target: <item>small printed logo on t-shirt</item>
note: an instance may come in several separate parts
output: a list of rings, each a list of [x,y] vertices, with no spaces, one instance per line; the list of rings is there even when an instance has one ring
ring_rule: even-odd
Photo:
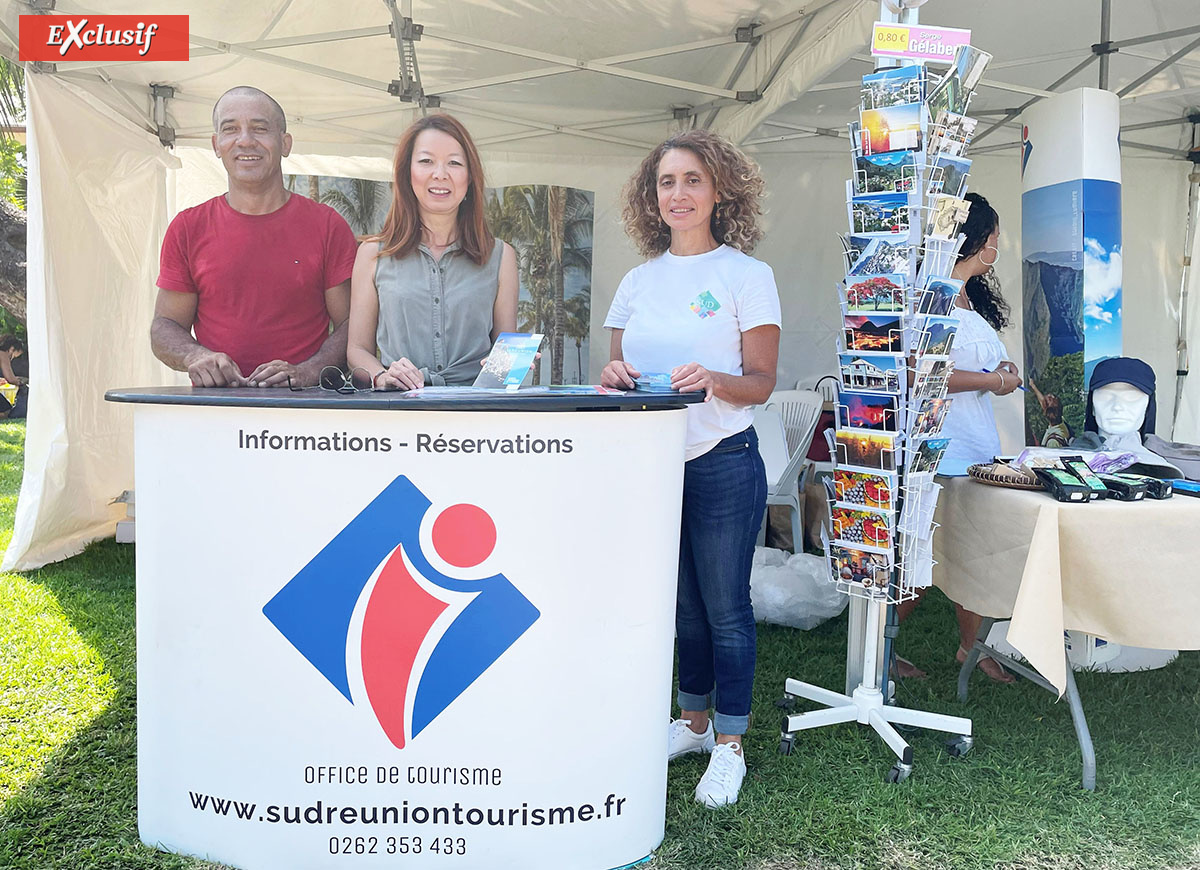
[[[715,297],[708,291],[704,291],[691,302],[689,307],[696,315],[703,319],[709,317],[714,316],[721,306]]]

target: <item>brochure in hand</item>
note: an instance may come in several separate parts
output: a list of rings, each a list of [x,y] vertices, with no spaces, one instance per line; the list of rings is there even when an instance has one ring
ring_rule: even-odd
[[[671,373],[644,373],[639,377],[635,379],[635,391],[658,393],[675,393],[679,392],[671,387]]]
[[[480,373],[472,386],[487,388],[518,388],[533,364],[543,338],[543,334],[500,333]]]

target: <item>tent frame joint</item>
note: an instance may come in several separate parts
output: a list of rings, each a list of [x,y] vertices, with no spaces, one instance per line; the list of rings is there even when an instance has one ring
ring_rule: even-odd
[[[167,123],[166,112],[166,102],[175,96],[175,88],[169,85],[151,83],[150,90],[153,101],[153,121],[159,141],[165,147],[173,147],[176,139],[176,131],[174,127]]]

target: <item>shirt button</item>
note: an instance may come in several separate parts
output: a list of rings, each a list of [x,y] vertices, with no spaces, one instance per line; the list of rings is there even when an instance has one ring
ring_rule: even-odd
[[[435,331],[435,337],[441,338],[440,337],[440,331]]]
[[[437,371],[441,371],[443,368],[444,367],[440,364],[436,366]]]
[[[432,299],[435,304],[440,303],[440,298],[436,296]]]

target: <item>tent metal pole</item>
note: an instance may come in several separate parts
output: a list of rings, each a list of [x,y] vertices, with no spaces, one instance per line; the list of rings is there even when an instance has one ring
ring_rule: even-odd
[[[1158,33],[1145,36],[1117,41],[1111,44],[1112,48],[1119,49],[1155,42],[1168,40],[1184,36],[1200,33],[1200,24],[1187,27]]]
[[[738,79],[748,64],[761,40],[761,36],[754,35],[754,26],[751,26],[741,54],[733,69],[726,80],[726,88],[734,88]],[[699,126],[705,129],[710,129],[722,106],[718,106],[711,109]]]
[[[1200,169],[1195,166],[1189,176],[1188,214],[1185,233],[1183,263],[1178,311],[1177,362],[1175,398],[1172,419],[1173,428],[1179,411],[1184,385],[1189,372],[1188,335],[1189,295],[1189,281],[1191,276],[1192,256],[1195,244],[1197,219],[1200,219]]]
[[[1092,48],[1099,56],[1099,88],[1107,91],[1109,83],[1109,67],[1111,47],[1110,42],[1111,20],[1111,0],[1101,0],[1100,44]]]
[[[1138,77],[1117,92],[1119,96],[1123,97],[1135,90],[1147,81],[1200,46],[1200,38],[1197,38]]]
[[[1010,121],[1018,117],[1026,109],[1037,101],[1038,97],[1035,97],[1009,113],[1001,120],[973,138],[976,144],[993,132],[1003,127]],[[1091,54],[1073,68],[1050,85],[1046,92],[1042,93],[1046,96],[1052,96],[1054,90],[1072,78],[1096,60],[1096,55]]]

